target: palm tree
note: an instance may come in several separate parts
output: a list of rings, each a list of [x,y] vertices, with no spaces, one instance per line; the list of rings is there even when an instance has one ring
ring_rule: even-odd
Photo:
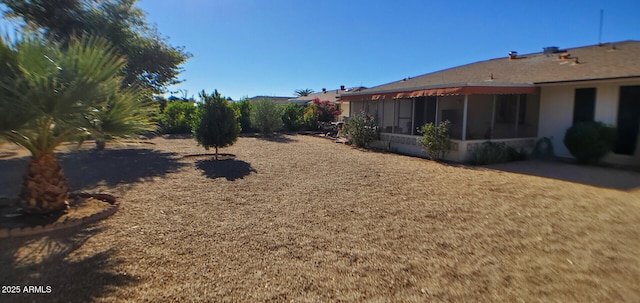
[[[36,34],[28,33],[13,40],[0,37],[0,96],[0,136],[29,150],[32,156],[24,176],[20,196],[20,204],[26,214],[44,214],[66,209],[69,190],[61,168],[54,153],[55,148],[64,142],[79,140],[90,135],[100,139],[111,135],[120,136],[152,128],[145,115],[146,104],[141,101],[146,93],[134,88],[120,89],[120,73],[126,61],[114,52],[110,44],[101,38],[91,38],[73,39],[63,46],[48,41]]]
[[[313,89],[307,88],[305,89],[296,89],[294,92],[294,94],[298,97],[307,96],[313,93],[314,93]]]

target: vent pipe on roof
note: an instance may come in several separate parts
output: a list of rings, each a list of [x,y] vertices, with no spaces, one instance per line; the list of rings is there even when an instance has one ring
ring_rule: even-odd
[[[545,47],[543,48],[543,52],[545,55],[549,55],[557,53],[559,50],[559,48],[554,46],[550,46],[552,47]]]
[[[509,57],[510,60],[515,59],[517,59],[517,52],[515,51],[511,51],[508,53]]]
[[[326,93],[326,88],[322,88],[322,92],[325,93]]]
[[[344,91],[345,90],[345,86],[343,85],[341,85],[340,88],[341,91]]]

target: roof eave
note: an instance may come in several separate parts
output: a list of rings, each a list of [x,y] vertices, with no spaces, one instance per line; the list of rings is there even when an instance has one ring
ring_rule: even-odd
[[[418,90],[438,89],[458,87],[477,87],[481,86],[492,87],[532,87],[536,86],[532,83],[501,83],[493,82],[475,83],[468,82],[464,83],[454,83],[434,85],[424,86],[420,86],[397,89],[369,90],[365,90],[357,92],[343,94],[344,97],[351,96],[367,95],[376,94],[395,93],[408,92]]]

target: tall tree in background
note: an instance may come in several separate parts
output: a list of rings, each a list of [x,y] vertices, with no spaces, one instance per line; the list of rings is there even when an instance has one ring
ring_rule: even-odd
[[[201,103],[198,111],[199,115],[199,122],[194,128],[194,134],[198,144],[203,146],[207,150],[213,146],[215,149],[215,158],[218,159],[218,149],[232,145],[236,142],[240,131],[239,114],[220,93],[216,90],[211,95],[207,95],[204,89],[200,94]]]
[[[245,97],[241,100],[237,102],[232,102],[231,104],[240,114],[239,120],[241,127],[241,132],[246,133],[254,132],[254,129],[251,123],[250,117],[253,110],[253,106],[249,99]]]
[[[275,131],[280,131],[283,127],[283,122],[282,118],[283,112],[282,107],[271,100],[265,98],[257,101],[254,105],[251,114],[251,124],[260,131],[263,136],[272,136]]]
[[[294,95],[298,97],[307,96],[313,93],[314,93],[313,89],[307,88],[305,89],[297,89],[294,91]]]
[[[71,38],[64,47],[31,33],[14,41],[7,41],[0,37],[0,81],[0,136],[29,150],[32,156],[24,176],[20,197],[20,203],[24,212],[32,214],[44,214],[66,209],[69,190],[61,168],[56,159],[54,151],[61,143],[80,139],[88,134],[101,139],[110,136],[122,136],[154,129],[153,125],[148,121],[146,113],[151,109],[146,106],[147,95],[137,88],[121,88],[120,70],[126,65],[124,58],[117,56],[109,42],[99,37],[79,39]]]
[[[136,0],[0,0],[8,9],[5,13],[5,17],[23,20],[26,28],[43,31],[48,38],[65,43],[73,37],[78,37],[86,35],[97,35],[106,38],[127,60],[126,67],[122,70],[123,74],[122,83],[123,87],[137,85],[154,93],[161,93],[166,91],[166,86],[182,82],[177,78],[182,69],[180,66],[191,56],[184,48],[171,46],[167,42],[154,27],[146,23],[144,11],[135,7]]]

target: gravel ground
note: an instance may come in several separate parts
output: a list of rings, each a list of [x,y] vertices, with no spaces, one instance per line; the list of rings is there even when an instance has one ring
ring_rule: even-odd
[[[352,302],[640,302],[640,190],[619,190],[485,168],[450,165],[392,154],[363,151],[311,136],[285,136],[270,140],[246,137],[220,152],[235,154],[235,158],[183,157],[204,152],[191,138],[155,138],[151,144],[111,146],[104,152],[82,150],[58,155],[73,190],[102,191],[118,195],[122,208],[110,218],[84,228],[28,238],[0,240],[0,281],[2,285],[51,286],[49,294],[0,294],[0,301],[95,302]],[[15,195],[25,161],[8,151],[0,161],[0,195]]]

